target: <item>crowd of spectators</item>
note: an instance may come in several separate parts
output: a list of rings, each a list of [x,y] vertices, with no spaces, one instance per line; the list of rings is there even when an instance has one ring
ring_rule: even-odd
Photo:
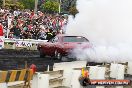
[[[18,9],[19,10],[4,9],[0,8],[0,23],[2,23],[4,30],[4,35],[6,38],[10,38],[25,39],[40,39],[42,40],[49,39],[54,36],[58,34],[62,34],[65,33],[65,27],[67,23],[67,16],[63,15],[53,14],[47,14],[40,11],[37,11],[35,14],[34,11],[28,10],[22,10],[22,11]]]

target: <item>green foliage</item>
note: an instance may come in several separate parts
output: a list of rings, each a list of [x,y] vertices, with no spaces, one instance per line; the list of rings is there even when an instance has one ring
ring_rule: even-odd
[[[13,1],[11,0],[6,0],[6,4],[13,4]]]
[[[0,0],[0,7],[2,7],[3,2],[4,1]]]
[[[76,5],[76,0],[62,0],[61,4],[62,2],[62,4],[61,8],[65,11],[69,11],[70,8]]]
[[[19,3],[26,9],[34,9],[35,4],[35,0],[19,0]]]
[[[55,1],[49,1],[45,2],[43,5],[42,3],[41,9],[46,12],[51,13],[55,13],[59,11],[59,3]]]
[[[15,9],[13,8],[25,9],[29,9],[33,10],[35,5],[35,0],[6,0],[6,5],[5,3],[6,7],[12,8]],[[60,1],[59,3],[60,0],[44,0],[44,3],[41,2],[41,0],[38,0],[39,4],[38,2],[38,9],[39,9],[45,12],[52,13],[58,13],[59,11],[59,5]],[[76,0],[61,0],[61,12],[64,13],[62,12],[67,12],[73,15],[75,15],[78,11],[76,9]],[[3,3],[1,2],[4,0],[0,0],[0,5],[1,7]]]
[[[16,2],[16,7],[20,9],[24,9],[24,5],[22,3],[18,2]]]
[[[14,4],[12,0],[6,0],[5,6],[8,8],[14,9],[16,6],[15,2]]]
[[[6,0],[5,6],[8,8],[14,9],[18,8],[19,9],[24,9],[24,5],[23,4],[19,2],[15,2],[12,0]]]
[[[69,13],[75,16],[78,12],[78,9],[77,11],[76,6],[73,6],[75,7],[71,7],[69,10]]]

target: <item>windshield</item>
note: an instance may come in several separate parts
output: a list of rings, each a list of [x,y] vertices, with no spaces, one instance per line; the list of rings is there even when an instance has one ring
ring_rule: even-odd
[[[89,42],[86,38],[79,36],[66,36],[63,38],[63,42]]]

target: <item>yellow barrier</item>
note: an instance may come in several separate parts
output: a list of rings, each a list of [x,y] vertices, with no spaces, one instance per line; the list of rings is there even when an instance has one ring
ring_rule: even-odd
[[[24,69],[22,70],[14,70],[4,71],[0,71],[0,83],[4,83],[7,82],[5,83],[9,82],[22,81],[28,82],[32,79],[33,73],[34,72],[30,69]]]

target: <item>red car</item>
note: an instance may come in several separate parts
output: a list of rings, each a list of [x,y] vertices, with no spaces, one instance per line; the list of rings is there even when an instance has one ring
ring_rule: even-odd
[[[83,48],[89,47],[89,40],[82,36],[72,36],[66,35],[60,34],[62,35],[58,35],[51,39],[47,42],[41,43],[38,44],[38,47],[37,47],[40,53],[40,57],[49,56],[51,56],[57,59],[60,59],[61,61],[62,57],[66,56],[70,56],[71,53],[73,49],[75,49],[78,45],[82,47]],[[85,46],[83,45],[85,42]]]

